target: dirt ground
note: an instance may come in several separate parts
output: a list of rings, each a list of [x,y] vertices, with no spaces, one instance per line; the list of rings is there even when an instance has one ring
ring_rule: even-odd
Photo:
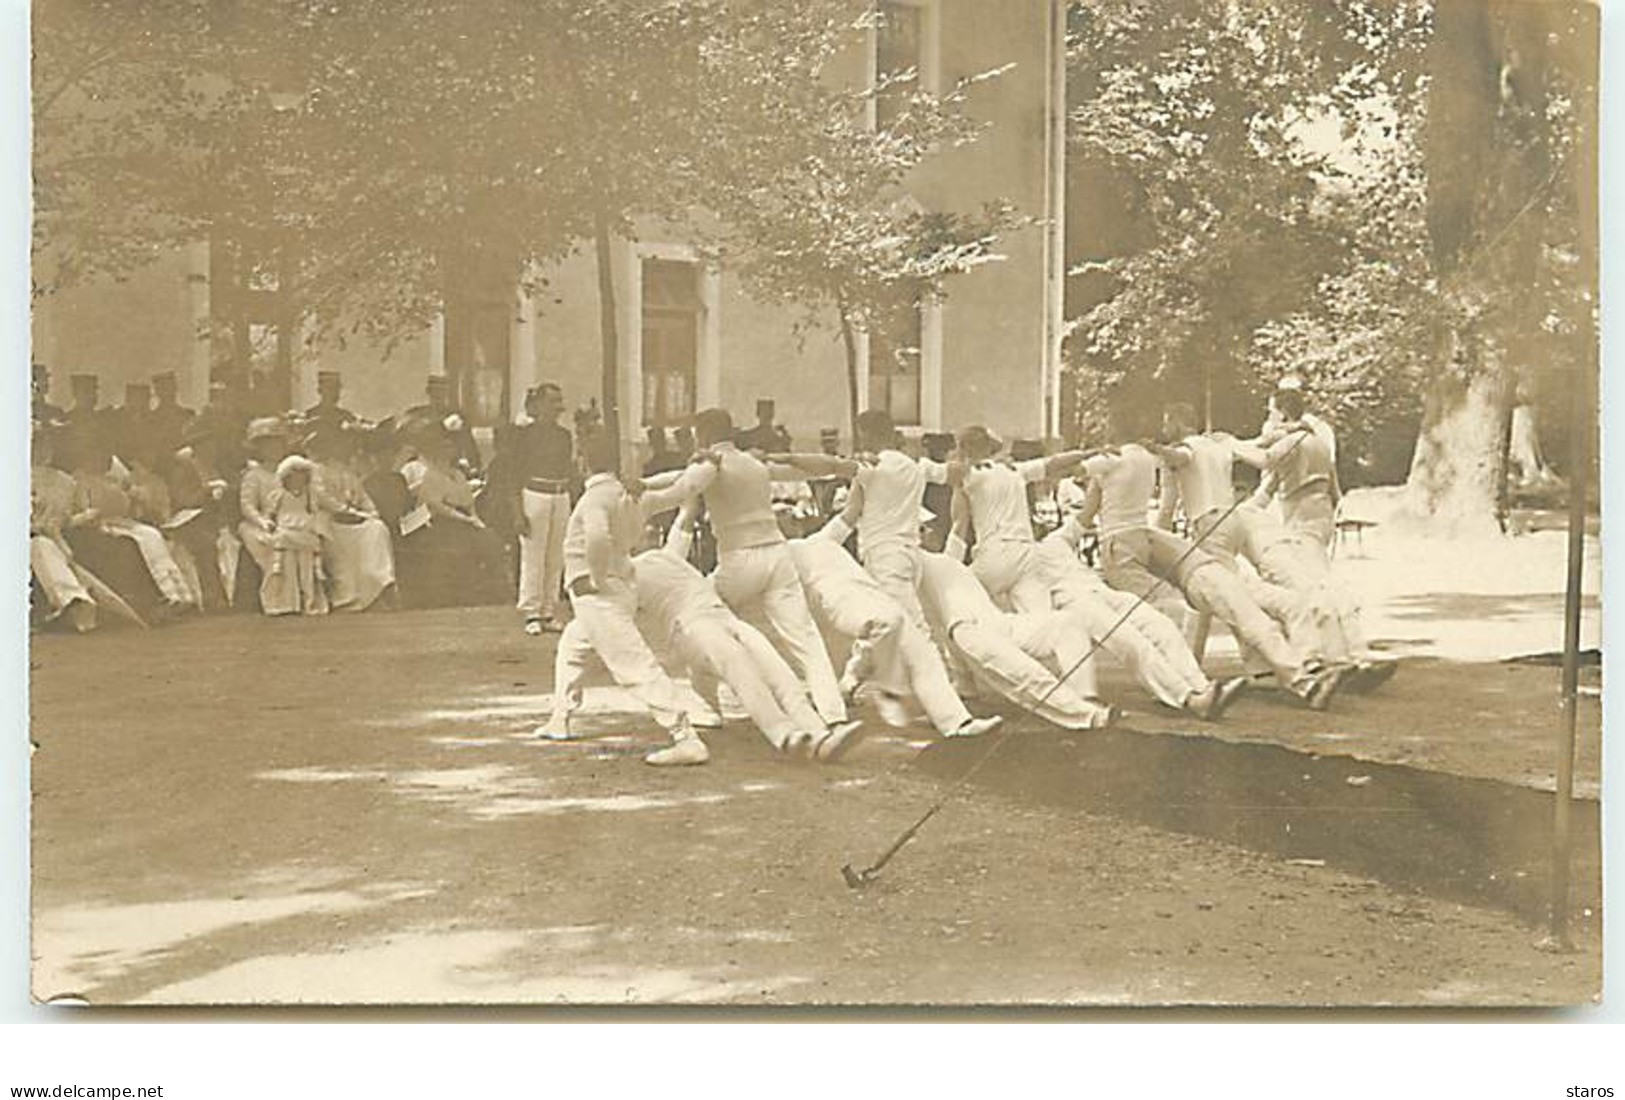
[[[593,741],[558,746],[529,736],[547,708],[552,642],[525,638],[503,608],[280,621],[230,616],[161,630],[33,639],[33,884],[35,996],[104,1004],[289,1002],[920,1003],[1535,1005],[1586,1002],[1600,991],[1600,921],[1583,916],[1577,955],[1537,951],[1538,929],[1511,914],[1225,843],[967,787],[866,891],[843,886],[840,864],[869,861],[944,788],[912,763],[927,734],[878,731],[838,767],[785,765],[739,720],[709,737],[715,759],[704,768],[662,772],[639,758],[659,737],[649,720],[604,712]],[[1382,696],[1352,699],[1314,716],[1262,694],[1242,699],[1222,727],[1194,727],[1156,709],[1115,670],[1104,673],[1105,693],[1129,705],[1136,728],[1345,754],[1534,785],[1549,781],[1557,670],[1548,667],[1414,660]],[[1595,790],[1599,705],[1587,699],[1581,777]]]

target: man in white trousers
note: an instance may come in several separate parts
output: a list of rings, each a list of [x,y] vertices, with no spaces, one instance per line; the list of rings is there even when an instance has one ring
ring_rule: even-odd
[[[700,498],[704,501],[718,549],[718,566],[713,578],[718,596],[740,617],[764,630],[799,672],[829,733],[851,736],[850,721],[827,650],[807,604],[805,594],[772,506],[772,481],[777,477],[800,477],[796,470],[776,469],[735,446],[732,419],[725,410],[713,408],[700,411],[695,420],[697,443],[713,460],[694,464],[679,475],[672,489],[684,499]]]
[[[845,513],[858,535],[858,554],[863,566],[920,630],[929,632],[919,601],[920,526],[926,484],[949,485],[950,464],[926,458],[914,459],[900,449],[900,436],[888,413],[871,409],[859,414],[856,424],[857,443],[863,459],[803,454],[773,456],[814,476],[845,477],[852,482]]]
[[[1051,594],[1036,565],[1038,551],[1027,494],[1028,484],[1055,479],[1077,467],[1087,455],[1081,451],[1067,451],[1048,457],[1008,463],[994,460],[1003,445],[987,428],[976,424],[960,431],[956,441],[963,462],[950,466],[950,480],[959,483],[954,499],[954,527],[946,552],[963,561],[968,526],[975,534],[975,546],[972,556],[972,571],[1000,608],[1025,613],[1042,613],[1051,610]]]
[[[850,696],[865,688],[885,721],[897,727],[908,723],[907,700],[913,699],[937,731],[945,737],[977,736],[992,731],[1002,722],[998,716],[975,718],[957,693],[936,646],[843,546],[850,528],[839,515],[814,534],[788,544],[816,621],[831,634],[851,640],[852,652],[841,681],[844,692]]]
[[[860,726],[851,722],[829,731],[809,700],[804,686],[774,647],[758,630],[741,620],[717,595],[711,580],[688,563],[687,556],[692,543],[693,508],[685,507],[671,527],[665,545],[636,555],[633,560],[639,602],[638,621],[647,641],[687,668],[695,691],[720,715],[719,685],[726,682],[769,743],[787,756],[832,764],[857,743]]]
[[[563,391],[555,384],[545,382],[527,393],[524,406],[533,423],[514,429],[514,451],[519,497],[515,510],[520,554],[518,606],[528,636],[559,630],[558,606],[564,570],[564,537],[570,513],[569,488],[575,472],[572,434],[558,422],[564,411]]]
[[[1101,649],[1123,664],[1152,696],[1171,708],[1183,710],[1208,721],[1216,721],[1248,684],[1243,676],[1215,682],[1206,676],[1177,626],[1161,612],[1139,598],[1110,588],[1079,556],[1084,530],[1071,516],[1058,529],[1044,538],[1038,548],[1038,570],[1050,590],[1055,608],[1077,612]]]
[[[1317,649],[1328,663],[1344,669],[1338,687],[1358,691],[1370,690],[1393,678],[1398,664],[1370,648],[1360,622],[1360,607],[1347,588],[1334,578],[1329,560],[1311,538],[1291,531],[1270,512],[1249,502],[1241,505],[1221,526],[1225,544],[1234,548],[1234,553],[1252,564],[1261,583],[1292,592],[1308,610],[1317,641]]]
[[[1230,627],[1240,643],[1255,650],[1266,660],[1280,685],[1312,709],[1325,709],[1337,687],[1336,675],[1318,673],[1246,590],[1240,579],[1212,554],[1167,530],[1152,526],[1150,508],[1157,481],[1158,457],[1142,443],[1128,442],[1112,452],[1092,456],[1083,464],[1091,480],[1087,502],[1077,518],[1085,525],[1098,514],[1101,537],[1102,574],[1110,587],[1148,600],[1167,588],[1183,595],[1193,608],[1209,613]]]
[[[1116,711],[1096,697],[1089,633],[1075,612],[1052,611],[1042,614],[1011,614],[1000,611],[966,565],[944,554],[920,553],[921,605],[936,631],[977,679],[1011,702],[1064,729],[1102,728],[1116,721]]]
[[[631,554],[641,541],[646,517],[677,507],[682,497],[677,489],[654,489],[633,495],[615,474],[617,455],[608,440],[598,440],[586,449],[590,477],[568,520],[564,542],[564,577],[575,615],[560,636],[555,660],[553,709],[548,723],[537,731],[538,736],[555,740],[572,739],[571,715],[582,706],[582,692],[590,672],[602,665],[617,684],[635,694],[671,737],[672,745],[645,755],[645,762],[655,766],[699,765],[709,760],[709,750],[694,730],[681,690],[670,680],[637,627],[637,584]]]
[[[1338,688],[1360,690],[1376,687],[1391,677],[1398,666],[1370,650],[1359,622],[1359,606],[1347,589],[1334,579],[1329,561],[1318,541],[1321,533],[1294,532],[1255,502],[1234,505],[1233,464],[1239,460],[1264,470],[1270,463],[1270,453],[1252,441],[1240,440],[1223,432],[1197,432],[1193,410],[1185,403],[1173,403],[1164,412],[1164,432],[1178,441],[1160,450],[1174,491],[1165,495],[1161,514],[1170,516],[1176,503],[1183,503],[1191,534],[1222,560],[1247,559],[1256,571],[1256,576],[1243,575],[1259,605],[1285,625],[1290,639],[1313,657],[1346,668]],[[1279,440],[1271,450],[1284,449]]]
[[[1166,405],[1163,414],[1163,437],[1174,441],[1152,447],[1163,463],[1163,487],[1159,502],[1158,526],[1171,530],[1176,513],[1183,507],[1189,539],[1227,565],[1235,566],[1234,526],[1225,520],[1235,512],[1234,467],[1239,460],[1263,471],[1271,462],[1271,455],[1254,440],[1243,440],[1222,431],[1201,432],[1196,426],[1194,407],[1183,401]],[[1237,570],[1250,596],[1280,627],[1294,647],[1309,661],[1325,665],[1330,659],[1324,649],[1313,608],[1303,594]],[[1268,663],[1258,652],[1243,644],[1243,659],[1251,669]]]

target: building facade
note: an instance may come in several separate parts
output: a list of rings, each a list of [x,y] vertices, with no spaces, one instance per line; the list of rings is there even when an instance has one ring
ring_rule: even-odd
[[[1001,260],[949,279],[945,301],[924,304],[899,330],[863,336],[859,348],[859,405],[886,408],[903,425],[927,431],[983,422],[1008,438],[1053,436],[1057,426],[1064,200],[1064,4],[1059,0],[880,0],[865,49],[851,57],[843,78],[868,87],[878,75],[914,69],[925,90],[946,90],[963,78],[1000,68],[1007,71],[973,90],[968,109],[986,128],[978,141],[933,157],[910,182],[910,197],[926,210],[970,212],[995,199],[1006,199],[1031,221],[1000,242]],[[590,247],[539,274],[534,294],[504,279],[473,281],[430,327],[383,348],[362,340],[308,342],[298,310],[279,302],[274,272],[236,272],[221,249],[199,244],[124,281],[84,284],[35,303],[34,358],[50,366],[59,397],[70,373],[96,372],[112,404],[125,384],[169,369],[179,373],[183,401],[203,404],[212,372],[259,373],[282,380],[292,408],[314,403],[316,369],[342,371],[348,408],[377,419],[421,401],[428,376],[449,375],[470,418],[485,426],[519,418],[524,391],[543,380],[561,384],[570,407],[584,407],[601,393],[598,275]],[[690,243],[642,235],[616,244],[613,263],[619,338],[619,403],[624,437],[636,438],[644,425],[674,425],[699,408],[719,404],[750,423],[757,398],[772,398],[797,443],[812,446],[825,426],[849,432],[845,358],[834,314],[807,326],[804,314],[753,300],[735,274],[703,263]],[[870,108],[881,115],[889,108],[882,96]]]

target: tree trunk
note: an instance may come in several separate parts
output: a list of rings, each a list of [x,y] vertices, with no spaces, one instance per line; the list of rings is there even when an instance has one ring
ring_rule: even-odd
[[[613,239],[608,216],[601,211],[595,215],[594,230],[598,291],[601,347],[601,382],[603,414],[603,430],[618,456],[621,452],[621,442],[618,387],[619,349],[617,308],[612,251]]]
[[[1501,442],[1514,391],[1509,371],[1499,352],[1472,329],[1454,334],[1452,361],[1433,381],[1425,398],[1422,425],[1397,519],[1438,537],[1480,536],[1498,533],[1497,501],[1503,474],[1504,455]]]
[[[860,410],[858,355],[856,333],[846,305],[843,300],[837,306],[846,361],[847,383],[849,403],[849,430],[853,450],[856,450],[857,432],[857,421]]]

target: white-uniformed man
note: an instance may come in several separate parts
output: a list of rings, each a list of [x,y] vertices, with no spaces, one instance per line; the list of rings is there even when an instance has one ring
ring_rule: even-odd
[[[1126,443],[1115,452],[1093,456],[1083,464],[1091,479],[1088,502],[1079,516],[1082,524],[1099,514],[1102,572],[1109,586],[1148,600],[1169,587],[1183,594],[1192,607],[1206,612],[1228,625],[1240,643],[1260,653],[1281,686],[1316,710],[1325,708],[1336,688],[1336,676],[1318,674],[1247,591],[1239,578],[1212,554],[1173,533],[1151,526],[1150,508],[1157,481],[1158,457],[1140,443]]]
[[[775,476],[801,477],[795,470],[774,469],[733,444],[733,424],[726,410],[711,408],[697,414],[695,424],[698,445],[714,456],[711,462],[692,465],[678,479],[673,489],[687,498],[703,498],[718,548],[718,565],[714,578],[717,594],[744,620],[762,626],[799,672],[827,729],[844,737],[851,735],[847,712],[829,656],[814,621],[772,505],[772,482]]]
[[[1113,723],[1116,710],[1095,698],[1095,681],[1089,635],[1081,617],[1072,611],[1052,611],[1041,614],[1010,614],[999,610],[967,566],[945,554],[920,553],[921,604],[938,635],[979,681],[1010,701],[1056,725],[1071,729],[1099,728]]]
[[[1274,415],[1259,439],[1266,450],[1265,475],[1257,497],[1261,504],[1272,494],[1279,498],[1287,529],[1303,535],[1328,554],[1336,532],[1336,511],[1342,495],[1336,469],[1336,440],[1329,424],[1307,412],[1301,382],[1286,378],[1272,399]]]
[[[999,607],[1026,613],[1043,613],[1051,608],[1050,593],[1036,566],[1037,547],[1027,493],[1028,484],[1051,480],[1075,468],[1086,457],[1083,451],[1068,451],[1050,457],[1010,463],[993,461],[1003,444],[986,428],[977,424],[961,430],[956,441],[964,464],[949,474],[959,484],[955,499],[955,528],[947,552],[961,558],[966,522],[976,535],[971,569]]]
[[[801,682],[764,635],[735,615],[716,593],[711,581],[685,560],[692,541],[693,510],[687,507],[672,525],[665,546],[639,553],[633,560],[638,598],[638,622],[648,641],[686,667],[696,692],[720,714],[718,683],[727,683],[766,739],[785,755],[834,762],[856,743],[857,723],[849,723],[831,732],[811,705]]]
[[[1182,709],[1209,721],[1218,719],[1248,682],[1241,677],[1216,682],[1207,678],[1179,630],[1166,616],[1135,596],[1112,589],[1080,559],[1079,548],[1084,533],[1076,518],[1071,517],[1039,543],[1038,567],[1057,608],[1078,613],[1101,648],[1125,666],[1151,695],[1169,707]]]
[[[1371,650],[1361,626],[1359,606],[1347,588],[1334,579],[1328,559],[1308,537],[1291,531],[1268,511],[1249,502],[1238,507],[1221,526],[1225,545],[1233,547],[1235,554],[1251,563],[1263,584],[1293,592],[1308,610],[1317,641],[1317,650],[1328,663],[1347,667],[1339,687],[1366,691],[1388,681],[1397,670],[1397,663]]]
[[[1239,460],[1262,470],[1269,466],[1270,454],[1254,441],[1242,440],[1222,431],[1202,432],[1196,427],[1194,409],[1186,402],[1173,402],[1164,409],[1163,434],[1175,442],[1154,448],[1163,462],[1163,487],[1159,504],[1159,527],[1171,528],[1176,511],[1183,505],[1190,540],[1231,566],[1237,553],[1232,524],[1224,521],[1235,511],[1234,464]],[[1323,648],[1314,610],[1305,595],[1250,574],[1240,573],[1248,591],[1260,608],[1279,624],[1293,646],[1311,662],[1326,663],[1330,658]],[[1251,668],[1265,663],[1257,653],[1243,646],[1243,655]]]
[[[798,454],[777,456],[813,476],[843,476],[852,482],[847,508],[857,532],[859,557],[864,567],[921,631],[927,629],[918,597],[921,515],[926,484],[949,484],[950,471],[947,463],[910,457],[899,448],[900,436],[889,414],[881,410],[865,410],[856,421],[858,448],[867,455],[863,461],[835,456]]]
[[[695,732],[681,691],[666,674],[637,627],[637,592],[631,554],[641,540],[645,518],[679,505],[683,490],[673,488],[647,491],[635,498],[616,476],[617,457],[612,444],[600,438],[585,449],[590,475],[567,523],[564,545],[565,582],[575,615],[560,636],[555,661],[553,710],[548,723],[537,731],[539,736],[561,741],[572,737],[571,715],[580,708],[588,674],[601,665],[619,685],[635,693],[671,737],[672,745],[646,755],[645,761],[654,766],[698,765],[710,759],[707,747]]]
[[[945,736],[979,736],[999,726],[999,717],[974,718],[956,691],[935,644],[842,545],[850,528],[839,515],[818,532],[789,544],[816,620],[832,634],[849,639],[853,650],[842,678],[843,691],[854,695],[861,686],[870,688],[881,715],[889,724],[900,725],[908,721],[905,700],[912,697],[938,732]]]

